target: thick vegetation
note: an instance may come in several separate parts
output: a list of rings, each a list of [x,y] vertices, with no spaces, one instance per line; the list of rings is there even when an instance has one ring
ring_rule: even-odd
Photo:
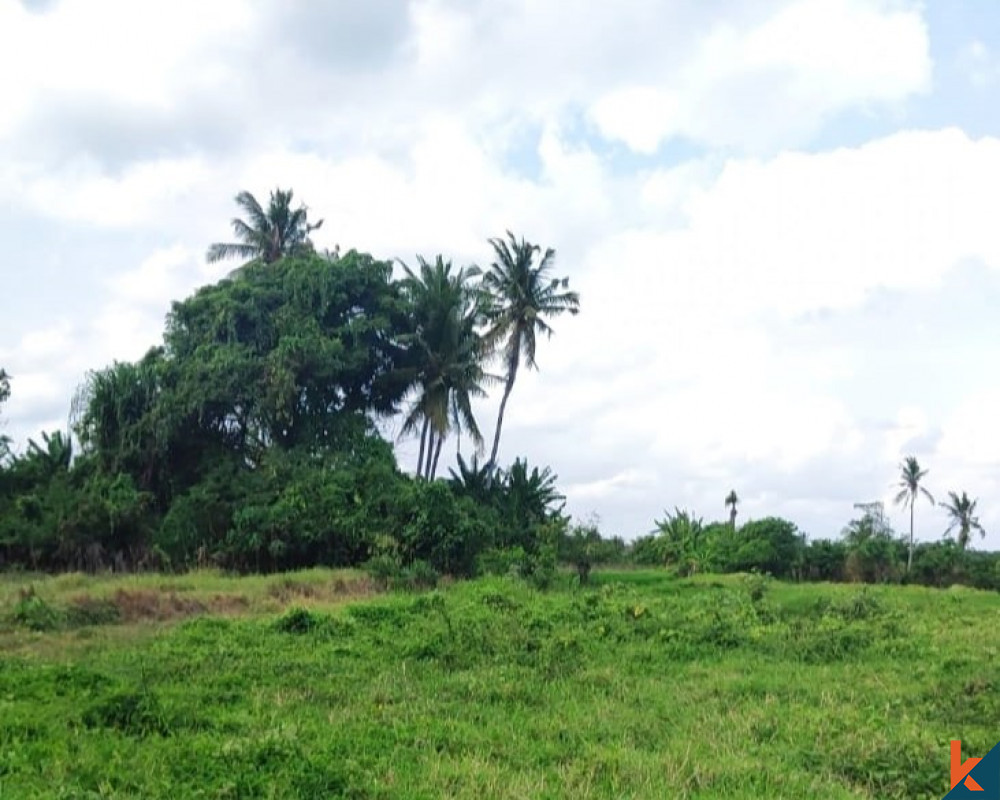
[[[308,237],[313,225],[304,207],[292,208],[292,193],[278,190],[266,210],[246,191],[236,198],[246,217],[232,220],[237,242],[211,245],[209,259],[248,259],[228,278],[172,305],[162,342],[136,363],[117,363],[93,373],[74,401],[74,434],[48,433],[16,457],[0,451],[0,566],[34,569],[182,569],[208,564],[244,571],[268,571],[313,565],[344,566],[370,562],[379,573],[408,568],[470,576],[493,548],[520,548],[522,567],[547,547],[554,550],[561,505],[551,473],[516,459],[508,469],[464,465],[452,481],[435,481],[444,440],[465,434],[481,453],[484,443],[471,403],[493,379],[512,389],[521,352],[533,367],[537,334],[552,334],[545,318],[577,309],[577,296],[548,274],[554,254],[522,241],[493,242],[499,260],[479,283],[479,268],[455,269],[441,256],[396,280],[392,263],[355,251],[317,254]],[[382,424],[400,414],[403,432],[421,437],[416,480],[400,471]],[[509,371],[496,377],[487,370],[499,358]],[[0,402],[9,394],[7,375],[0,372]],[[500,443],[498,422],[492,455]]]

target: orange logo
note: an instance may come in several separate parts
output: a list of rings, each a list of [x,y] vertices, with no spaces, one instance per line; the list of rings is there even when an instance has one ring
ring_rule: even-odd
[[[961,753],[961,740],[950,740],[950,762],[951,788],[956,787],[964,778],[964,786],[971,791],[985,791],[972,777],[969,777],[969,772],[983,759],[979,758],[969,758],[963,764]]]

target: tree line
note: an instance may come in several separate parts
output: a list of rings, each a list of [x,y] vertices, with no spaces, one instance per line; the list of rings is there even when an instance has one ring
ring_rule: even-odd
[[[959,583],[1000,591],[1000,553],[969,550],[973,534],[986,535],[976,513],[979,500],[970,498],[966,492],[949,491],[947,501],[940,504],[947,512],[949,523],[941,541],[914,543],[915,502],[920,498],[938,504],[923,483],[928,473],[914,456],[907,456],[902,462],[894,502],[909,511],[909,536],[899,536],[885,520],[881,503],[862,504],[862,515],[846,524],[839,539],[809,539],[794,523],[774,516],[736,526],[739,498],[734,489],[725,496],[724,505],[729,514],[728,522],[707,522],[688,510],[675,509],[654,522],[655,530],[619,551],[618,560],[647,565],[666,565],[680,575],[756,571],[792,580],[847,581],[872,583],[899,582],[943,586]]]

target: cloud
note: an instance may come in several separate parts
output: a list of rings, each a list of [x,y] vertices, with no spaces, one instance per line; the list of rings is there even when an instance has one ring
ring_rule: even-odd
[[[931,71],[928,33],[918,9],[846,0],[800,0],[745,28],[719,23],[700,41],[697,53],[671,74],[658,74],[654,83],[613,88],[590,107],[591,116],[605,137],[622,141],[638,153],[653,154],[667,138],[681,136],[712,145],[764,150],[805,141],[828,117],[853,107],[865,108],[895,103],[928,89]]]
[[[835,533],[851,518],[853,501],[889,496],[899,458],[914,448],[944,486],[994,492],[987,411],[999,385],[988,371],[1000,252],[993,220],[1000,180],[1000,141],[945,127],[897,132],[830,151],[789,151],[848,113],[880,115],[931,89],[927,28],[918,3],[845,0],[678,3],[626,0],[570,12],[557,0],[383,2],[316,9],[299,4],[162,5],[139,13],[131,4],[69,0],[32,10],[0,0],[0,68],[24,78],[1,86],[0,187],[25,230],[11,256],[25,275],[71,274],[28,314],[18,308],[30,289],[13,285],[9,331],[0,336],[0,362],[15,375],[8,430],[18,439],[63,421],[72,391],[87,369],[139,355],[159,341],[168,304],[230,268],[201,261],[208,242],[229,239],[234,193],[290,186],[324,224],[317,245],[356,247],[386,258],[443,253],[460,263],[491,261],[486,239],[509,228],[559,252],[554,269],[582,293],[582,314],[555,321],[556,336],[539,344],[540,372],[520,375],[505,424],[500,460],[520,455],[554,468],[576,514],[598,511],[610,529],[629,536],[650,529],[652,517],[677,504],[713,518],[731,487],[743,497],[742,518],[785,513],[817,536]],[[484,434],[492,434],[498,396],[477,408]],[[416,461],[412,442],[400,443],[400,463]],[[1000,513],[983,506],[984,522],[1000,524]]]

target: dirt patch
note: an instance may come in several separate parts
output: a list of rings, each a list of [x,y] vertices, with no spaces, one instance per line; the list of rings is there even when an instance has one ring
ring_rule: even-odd
[[[373,594],[378,590],[375,582],[367,576],[346,579],[338,577],[331,581],[321,583],[301,581],[294,578],[283,578],[271,584],[267,590],[268,596],[275,599],[284,605],[304,599],[325,600],[335,600],[341,598],[361,597]]]
[[[370,577],[365,576],[346,581],[342,578],[337,578],[328,586],[332,596],[337,597],[349,597],[364,596],[374,594],[378,591],[376,584]]]
[[[205,604],[193,598],[183,597],[174,592],[164,593],[153,590],[130,590],[120,589],[112,596],[112,601],[119,610],[121,620],[125,622],[133,622],[145,620],[166,620],[195,615],[208,610]]]
[[[248,598],[243,595],[215,594],[209,602],[209,608],[213,613],[224,614],[237,614],[245,612],[251,606]]]
[[[267,592],[269,596],[278,600],[282,603],[301,598],[311,598],[316,597],[321,593],[318,585],[297,580],[293,578],[284,578],[269,585]]]

